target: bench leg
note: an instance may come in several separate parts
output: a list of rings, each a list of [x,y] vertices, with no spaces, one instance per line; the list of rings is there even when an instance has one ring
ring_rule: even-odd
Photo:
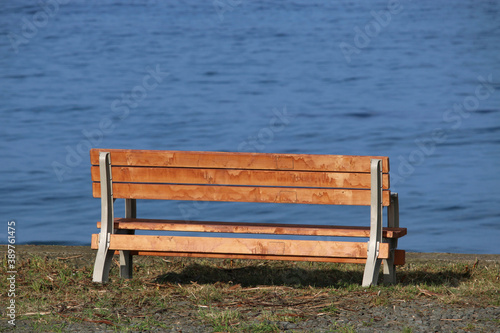
[[[379,251],[379,246],[380,242],[376,242],[373,244],[369,244],[368,247],[367,260],[365,266],[362,284],[363,287],[373,286],[377,285],[382,259],[378,259]]]
[[[382,161],[379,159],[371,159],[371,201],[370,238],[368,243],[367,258],[362,284],[363,287],[368,287],[377,284],[379,272],[380,271],[381,259],[378,259],[380,242],[382,242]]]
[[[127,279],[131,279],[133,276],[133,257],[130,253],[130,251],[120,251],[120,277]],[[136,205],[136,199],[125,199],[125,218],[136,218],[137,214]],[[135,234],[135,230],[117,230],[116,233],[133,235]]]
[[[128,250],[122,250],[124,251],[120,251],[119,261],[120,265],[120,277],[126,279],[132,279],[133,275],[133,257]],[[131,235],[135,234],[135,230],[117,230],[116,233],[119,234],[127,234]]]
[[[108,249],[104,248],[100,246],[97,253],[94,267],[93,278],[93,282],[103,283],[107,282],[114,252]]]
[[[120,277],[126,279],[132,279],[133,275],[133,257],[128,250],[122,250],[124,251],[119,251]],[[132,235],[136,233],[135,232],[134,230],[116,230],[115,233],[120,234],[128,234]]]
[[[120,251],[120,276],[125,279],[131,279],[133,276],[133,258],[129,251]]]
[[[394,264],[394,251],[396,250],[398,243],[398,239],[391,239],[386,241],[390,244],[390,253],[391,257],[384,261],[383,271],[385,284],[394,284],[397,282],[396,277],[396,268]],[[395,193],[391,193],[390,204],[388,208],[388,227],[397,228],[399,227],[399,204],[398,193],[394,192]]]
[[[103,283],[108,281],[109,272],[114,252],[109,249],[109,237],[114,231],[113,227],[114,219],[114,211],[113,207],[114,201],[112,191],[112,187],[111,164],[109,152],[101,152],[99,157],[101,192],[101,230],[99,236],[99,246],[94,267],[93,278],[93,282]]]
[[[382,260],[378,259],[373,255],[369,254],[371,258],[367,258],[367,261],[365,267],[363,278],[362,286],[365,287],[373,286],[377,285],[378,278],[380,269],[381,263]],[[375,255],[378,256],[378,251],[372,251],[376,253]],[[370,249],[369,252],[371,252]]]
[[[390,254],[390,258],[383,260],[383,272],[384,284],[395,284],[396,282],[396,268],[394,264],[394,249],[391,243],[390,247],[391,249]]]

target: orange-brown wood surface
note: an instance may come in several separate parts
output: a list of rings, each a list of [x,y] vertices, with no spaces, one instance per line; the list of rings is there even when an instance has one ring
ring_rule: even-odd
[[[113,182],[123,182],[132,183],[136,182],[145,183],[195,184],[243,185],[261,186],[312,187],[347,188],[358,188],[369,189],[371,185],[370,173],[326,172],[320,172],[257,170],[225,169],[172,168],[152,167],[112,167]],[[92,180],[96,182],[100,181],[98,166],[92,166],[91,170]],[[389,188],[389,175],[384,173],[382,182],[384,190]]]
[[[362,264],[366,263],[366,259],[360,258],[348,258],[326,257],[311,257],[289,256],[253,255],[235,255],[237,254],[230,255],[224,254],[198,253],[176,252],[164,252],[142,251],[130,251],[131,255],[157,256],[180,257],[210,258],[229,259],[246,259],[269,260],[298,261],[323,262],[342,263],[351,263]],[[395,250],[395,265],[405,265],[405,250]],[[121,252],[117,250],[115,253],[117,255]]]
[[[299,261],[324,262],[363,264],[366,263],[366,259],[362,258],[350,258],[328,257],[309,257],[293,256],[259,255],[240,255],[234,254],[230,255],[226,254],[198,253],[174,252],[161,252],[131,251],[130,253],[133,255],[160,256],[181,257],[211,258],[228,259],[246,259],[269,260]],[[405,265],[405,250],[395,250],[394,265]],[[119,255],[119,250],[114,253]]]
[[[389,157],[371,156],[327,155],[293,154],[283,154],[216,152],[174,151],[114,149],[90,149],[91,165],[99,165],[99,152],[110,152],[112,165],[119,166],[158,166],[181,167],[213,168],[248,169],[271,170],[321,171],[360,172],[370,172],[370,159],[377,158],[382,160],[382,169],[384,173],[389,172]]]
[[[371,201],[370,190],[352,189],[289,188],[269,187],[225,186],[188,185],[148,184],[125,183],[113,183],[113,198],[138,199],[186,200],[203,201],[253,202],[313,204],[358,205],[370,205]],[[384,189],[382,201],[384,206],[390,205],[390,192]],[[100,183],[95,182],[93,185],[93,194],[95,198],[100,197]]]
[[[353,263],[362,264],[366,263],[366,258],[350,258],[328,257],[314,257],[292,256],[268,255],[253,255],[231,254],[207,253],[174,252],[174,251],[167,252],[157,251],[130,251],[130,255],[158,256],[181,257],[211,258],[228,259],[246,259],[269,260],[300,261],[323,262],[348,263]],[[405,265],[405,250],[395,250],[394,265]],[[91,249],[98,249],[98,234],[93,234],[92,238]],[[118,249],[115,253],[117,255],[120,253]]]
[[[394,249],[394,264],[397,265],[405,265],[405,254],[406,254],[405,250]]]
[[[202,221],[165,220],[137,219],[115,218],[114,229],[142,230],[173,231],[229,233],[266,234],[285,235],[331,236],[344,237],[369,237],[370,231],[370,227],[348,226],[309,225],[287,224],[261,223],[224,222]],[[404,228],[383,228],[383,238],[399,238],[405,236],[408,229]],[[101,224],[99,221],[96,226],[100,228]]]
[[[362,264],[366,263],[366,259],[360,258],[319,257],[290,256],[266,255],[244,255],[234,254],[200,253],[176,252],[157,252],[135,251],[131,251],[132,255],[164,256],[177,257],[209,258],[230,259],[245,259],[268,260],[298,261],[321,262],[344,263],[355,263]],[[118,250],[115,254],[119,254]]]
[[[202,237],[132,235],[111,234],[110,237],[109,250],[124,250],[154,252],[176,252],[229,254],[242,255],[268,255],[310,257],[325,257],[366,258],[367,254],[367,242],[344,242],[326,241],[292,240],[260,239]],[[387,243],[380,244],[379,258],[385,259],[389,257],[389,247]],[[98,234],[93,234],[92,239],[92,248],[96,248],[98,244]]]

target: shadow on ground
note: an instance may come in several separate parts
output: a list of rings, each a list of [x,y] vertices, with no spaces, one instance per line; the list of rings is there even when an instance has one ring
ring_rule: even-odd
[[[156,278],[156,282],[162,283],[188,284],[195,282],[200,284],[227,283],[239,284],[243,287],[251,287],[263,285],[288,286],[292,287],[303,286],[326,287],[335,288],[346,287],[353,284],[361,284],[363,274],[362,270],[349,270],[344,267],[338,269],[334,266],[317,269],[309,269],[289,266],[285,267],[262,265],[233,268],[224,268],[195,263],[187,265],[180,273],[172,272],[161,275]],[[431,271],[424,269],[419,269],[402,272],[398,275],[398,281],[403,285],[437,285],[456,286],[461,282],[470,278],[471,274],[468,270],[454,270],[441,268],[443,270]],[[378,282],[383,283],[381,275]]]
[[[472,272],[467,267],[460,269],[446,269],[442,268],[437,271],[429,271],[426,269],[418,269],[401,273],[398,277],[398,281],[403,285],[423,285],[442,286],[457,287],[461,283],[471,278]]]

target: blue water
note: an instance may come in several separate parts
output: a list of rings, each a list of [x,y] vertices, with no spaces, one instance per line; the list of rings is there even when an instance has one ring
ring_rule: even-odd
[[[387,1],[257,1],[86,1],[54,0],[37,2],[12,0],[0,2],[0,224],[0,243],[7,243],[7,220],[17,221],[16,243],[88,245],[100,213],[100,200],[92,197],[88,151],[90,147],[152,149],[372,155],[385,155],[391,158],[392,188],[400,194],[401,225],[408,228],[408,235],[400,241],[400,247],[409,251],[475,253],[500,253],[500,173],[500,2],[402,1],[391,7]],[[370,223],[367,207],[331,207],[325,206],[147,201],[138,203],[140,217],[205,219],[210,220],[325,223],[358,225]],[[124,204],[117,202],[118,217]]]

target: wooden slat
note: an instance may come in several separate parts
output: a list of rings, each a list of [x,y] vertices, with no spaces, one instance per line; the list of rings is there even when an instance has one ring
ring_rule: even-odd
[[[149,184],[119,183],[113,183],[113,198],[138,199],[186,200],[203,201],[253,202],[313,204],[358,205],[370,205],[370,191],[358,189],[329,189],[262,187],[224,186],[184,185]],[[384,189],[383,194],[383,205],[388,206],[390,202],[390,192]],[[95,198],[100,197],[100,183],[95,182],[93,185],[93,194]]]
[[[389,172],[389,157],[373,156],[326,155],[296,154],[278,154],[231,152],[210,152],[143,150],[117,149],[90,149],[91,165],[98,165],[98,158],[99,152],[110,152],[112,165],[119,166],[158,166],[181,167],[214,168],[249,169],[274,170],[317,171],[362,172],[370,172],[370,160],[375,157],[383,160],[383,173]]]
[[[130,251],[131,255],[159,256],[178,257],[210,258],[229,259],[244,259],[267,260],[299,261],[321,262],[344,263],[349,263],[362,264],[366,263],[366,259],[362,258],[350,258],[328,257],[306,257],[290,256],[268,255],[246,255],[210,253],[171,252],[149,251]],[[405,265],[405,250],[395,250],[395,254],[394,265]],[[98,245],[98,234],[93,234],[92,238],[91,249],[97,249]],[[118,255],[120,252],[116,250],[115,254]]]
[[[369,189],[371,185],[370,174],[366,173],[326,172],[285,171],[257,170],[215,169],[179,168],[119,167],[112,167],[113,182],[120,182],[162,183],[181,184],[208,184],[231,185],[274,186],[313,187],[346,188],[360,188]],[[91,171],[93,181],[99,181],[99,166],[92,166]],[[389,174],[383,174],[383,189],[389,189]]]
[[[114,229],[141,230],[172,231],[203,232],[228,233],[264,234],[285,235],[325,236],[348,237],[369,237],[369,227],[347,226],[311,225],[260,223],[221,222],[205,221],[162,220],[140,219],[115,218]],[[404,228],[383,228],[383,238],[399,238],[405,236],[408,229]],[[100,228],[102,222],[97,222],[97,227]]]
[[[281,256],[273,255],[249,255],[227,254],[198,253],[170,252],[156,252],[134,251],[131,254],[136,255],[160,256],[179,257],[208,258],[229,259],[245,259],[268,260],[297,261],[320,262],[343,263],[351,263],[362,264],[366,263],[366,259],[360,258],[326,257]],[[118,250],[116,254],[120,254]]]
[[[222,254],[200,253],[169,252],[161,252],[131,251],[130,253],[133,255],[158,256],[179,257],[207,258],[230,259],[244,259],[267,260],[297,261],[319,262],[342,263],[365,264],[367,259],[359,258],[349,258],[327,257],[308,257],[286,256],[253,255],[230,255]],[[405,261],[404,250],[396,250],[395,265],[404,265]],[[115,254],[118,255],[120,252],[116,250]]]
[[[367,254],[367,242],[344,242],[326,241],[259,239],[235,238],[201,237],[169,236],[157,236],[112,234],[110,237],[109,250],[120,250],[165,252],[213,253],[243,255],[269,255],[307,257],[325,257],[366,258]],[[381,243],[380,247],[379,258],[385,259],[389,257],[389,247],[388,243]],[[97,245],[99,235],[95,234],[92,238],[93,248]]]
[[[397,265],[405,265],[405,250],[394,249],[394,264]]]

